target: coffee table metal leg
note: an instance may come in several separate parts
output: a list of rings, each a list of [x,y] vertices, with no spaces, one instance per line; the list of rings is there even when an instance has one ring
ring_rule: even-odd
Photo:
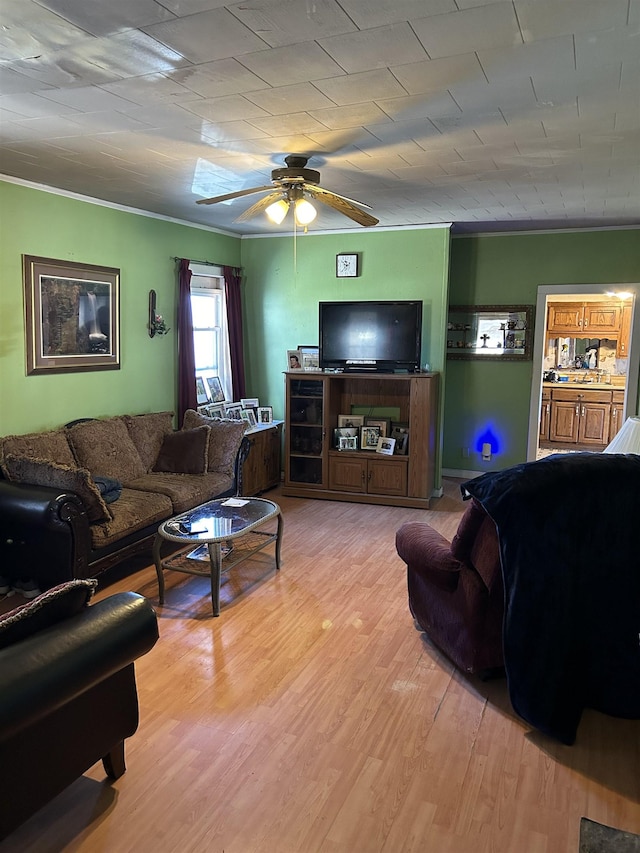
[[[154,542],[152,555],[156,570],[158,582],[158,595],[160,604],[164,603],[165,584],[161,558],[161,553],[162,538],[160,534],[156,534]]]
[[[221,573],[222,551],[222,544],[219,542],[208,543],[208,548],[210,561],[211,583],[211,595],[213,615],[218,617],[220,613],[220,587]]]
[[[275,549],[275,554],[276,570],[280,570],[280,556],[282,536],[284,524],[282,513],[278,513],[277,531],[277,535]]]

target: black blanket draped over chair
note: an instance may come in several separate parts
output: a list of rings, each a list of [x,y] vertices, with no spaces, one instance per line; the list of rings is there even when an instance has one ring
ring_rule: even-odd
[[[578,453],[557,455],[480,476],[462,485],[463,496],[473,496],[494,520],[498,533],[505,590],[504,653],[510,698],[515,711],[530,724],[565,743],[573,744],[583,708],[589,707],[619,717],[640,718],[640,455]]]

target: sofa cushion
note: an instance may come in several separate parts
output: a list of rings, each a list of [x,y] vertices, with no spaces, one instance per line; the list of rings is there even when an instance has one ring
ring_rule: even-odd
[[[170,499],[172,506],[172,514],[180,513],[213,499],[232,490],[234,483],[233,477],[217,472],[210,472],[203,475],[191,475],[176,473],[149,473],[135,481],[132,486],[140,491],[165,495]]]
[[[122,418],[109,418],[79,423],[68,430],[69,440],[79,464],[95,475],[107,476],[118,480],[125,485],[145,472],[145,467]]]
[[[76,579],[51,588],[30,602],[14,609],[0,616],[0,648],[5,648],[63,620],[78,613],[87,606],[97,586],[97,579]]]
[[[173,506],[169,497],[161,494],[124,487],[118,501],[109,505],[112,517],[111,521],[91,525],[90,530],[92,548],[97,549],[109,546],[128,536],[153,525],[157,526],[162,521],[170,517],[173,513]]]
[[[191,474],[204,474],[207,470],[210,429],[206,426],[200,426],[191,429],[174,432],[166,434],[163,441],[156,461],[153,467],[153,472],[161,472]]]
[[[9,454],[48,461],[59,465],[76,466],[76,461],[65,430],[52,430],[47,432],[19,435],[12,435],[0,438],[0,463],[4,472],[4,457]]]
[[[159,453],[165,435],[173,431],[173,412],[148,413],[136,415],[125,415],[122,419],[147,471],[151,471]]]
[[[87,470],[82,468],[59,465],[43,460],[11,455],[6,455],[4,462],[4,472],[7,479],[11,481],[54,488],[75,493],[83,501],[89,522],[98,522],[112,519],[109,510],[96,484]]]
[[[194,410],[189,409],[185,412],[182,429],[187,430],[203,424],[211,427],[211,435],[209,443],[209,452],[208,471],[213,472],[218,472],[233,476],[235,460],[243,438],[246,427],[246,422],[228,419],[223,420],[211,418],[202,415]]]

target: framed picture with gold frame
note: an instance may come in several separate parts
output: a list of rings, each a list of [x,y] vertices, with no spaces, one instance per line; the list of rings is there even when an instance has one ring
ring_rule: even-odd
[[[119,313],[120,269],[33,256],[23,254],[23,278],[25,315],[27,375],[116,369],[120,369],[120,336]]]

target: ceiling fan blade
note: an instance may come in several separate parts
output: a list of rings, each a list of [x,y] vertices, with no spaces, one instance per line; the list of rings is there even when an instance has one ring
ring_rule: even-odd
[[[372,209],[371,205],[352,198],[347,197],[332,191],[327,190],[322,187],[318,185],[316,185],[310,188],[314,190],[320,194],[327,193],[337,198],[342,199],[350,203],[366,208],[370,210]],[[305,189],[309,189],[309,185],[305,185]]]
[[[259,192],[270,190],[272,189],[272,185],[266,185],[268,186],[255,187],[230,193],[206,199],[201,199],[196,201],[197,204],[212,204],[241,197]]]
[[[316,186],[305,185],[305,192],[330,207],[345,215],[361,225],[368,227],[378,224],[379,220],[357,207],[350,200],[329,191]]]
[[[273,202],[283,197],[282,191],[273,191],[256,202],[239,216],[234,220],[237,222],[245,221],[251,218],[255,215],[263,211]]]

